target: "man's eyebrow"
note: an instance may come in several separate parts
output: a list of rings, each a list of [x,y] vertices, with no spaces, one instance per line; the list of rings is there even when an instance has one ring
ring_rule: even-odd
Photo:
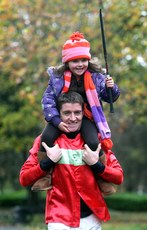
[[[63,110],[65,111],[61,111],[64,112],[72,112],[69,110]]]
[[[64,110],[63,113],[66,112],[71,113],[82,112],[82,110],[78,110],[72,111],[68,110]]]

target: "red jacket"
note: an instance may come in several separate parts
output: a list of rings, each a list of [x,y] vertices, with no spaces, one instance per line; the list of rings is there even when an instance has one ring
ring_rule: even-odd
[[[46,223],[59,222],[72,227],[78,227],[80,220],[80,199],[81,197],[84,201],[98,218],[104,221],[110,220],[110,216],[106,204],[97,184],[96,180],[91,170],[91,168],[82,161],[83,141],[79,133],[74,140],[66,137],[63,133],[56,141],[62,150],[62,157],[55,167],[52,176],[52,182],[53,188],[47,192],[46,203]],[[26,186],[30,185],[45,174],[45,172],[41,170],[40,166],[37,160],[37,151],[39,150],[40,142],[40,135],[35,141],[33,147],[30,151],[30,156],[24,164],[20,172],[20,182],[22,186]],[[121,184],[123,180],[123,172],[121,167],[114,155],[110,150],[107,154],[107,165],[104,171],[100,176],[104,179],[115,184]]]

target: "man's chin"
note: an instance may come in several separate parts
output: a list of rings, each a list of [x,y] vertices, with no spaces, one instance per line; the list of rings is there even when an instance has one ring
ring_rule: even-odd
[[[75,132],[79,130],[79,127],[75,126],[77,127],[68,127],[69,132]]]
[[[76,132],[78,130],[73,128],[68,128],[69,132]]]

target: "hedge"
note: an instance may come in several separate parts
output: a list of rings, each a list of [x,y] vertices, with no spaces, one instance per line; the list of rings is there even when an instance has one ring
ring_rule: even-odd
[[[122,211],[126,211],[147,212],[147,195],[140,195],[133,193],[118,193],[110,196],[106,196],[105,199],[109,209]],[[22,191],[10,192],[5,192],[5,193],[0,195],[0,208],[10,208],[16,206],[22,206],[26,204],[27,204],[27,192],[24,190],[20,190]],[[41,201],[45,202],[45,193],[41,193],[43,194],[38,203],[42,202]]]
[[[126,211],[143,212],[147,212],[147,195],[140,195],[132,193],[119,193],[121,194],[117,194],[105,197],[106,202],[109,208],[109,209],[122,211]]]

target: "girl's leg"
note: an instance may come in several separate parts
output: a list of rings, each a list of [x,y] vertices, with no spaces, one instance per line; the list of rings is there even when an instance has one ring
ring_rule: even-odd
[[[60,133],[60,130],[56,127],[50,123],[49,122],[43,131],[41,138],[41,143],[44,142],[50,147],[53,147],[54,145],[55,140],[59,137]],[[45,152],[45,150],[43,146],[41,144],[40,151]]]
[[[82,138],[83,138],[85,142],[93,152],[94,151],[97,149],[99,143],[98,136],[98,128],[97,130],[95,123],[88,119],[89,118],[84,117],[82,122],[81,131]]]

